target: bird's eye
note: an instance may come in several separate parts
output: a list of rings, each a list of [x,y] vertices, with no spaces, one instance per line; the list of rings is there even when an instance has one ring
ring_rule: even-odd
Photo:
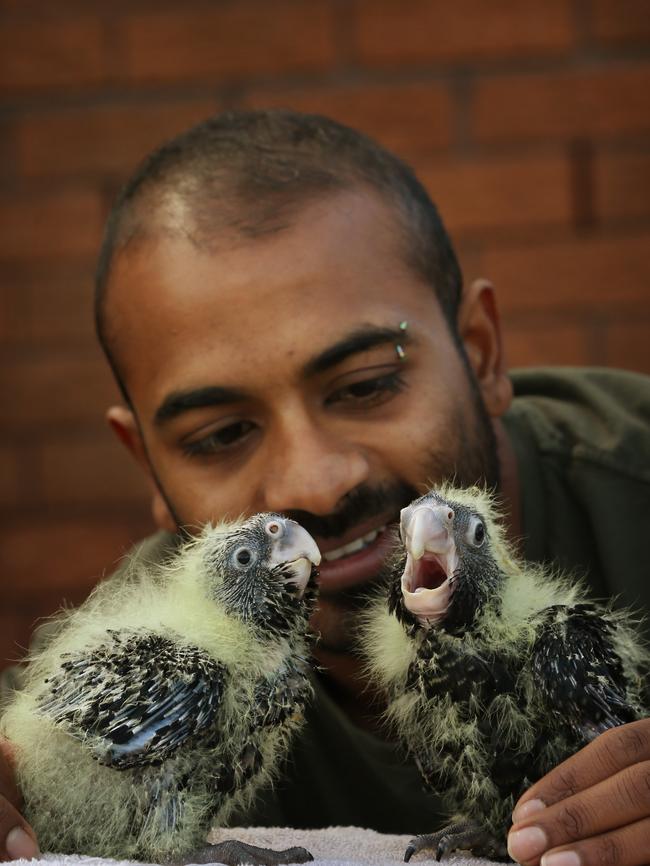
[[[282,536],[282,525],[279,521],[275,520],[271,520],[266,524],[265,529],[266,532],[269,536],[278,538]]]
[[[244,568],[250,565],[254,559],[252,551],[246,547],[241,547],[236,550],[234,554],[234,561],[238,567]]]
[[[486,535],[484,523],[478,518],[473,518],[466,534],[466,539],[472,546],[479,547],[483,544]]]

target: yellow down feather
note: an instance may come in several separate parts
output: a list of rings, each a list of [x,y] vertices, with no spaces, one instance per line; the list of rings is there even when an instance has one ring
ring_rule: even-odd
[[[44,648],[30,657],[24,690],[17,693],[1,719],[0,732],[15,745],[17,780],[24,797],[26,817],[34,827],[43,850],[159,861],[174,859],[204,843],[208,821],[224,826],[235,807],[246,806],[261,787],[272,779],[293,731],[303,722],[299,712],[281,725],[253,731],[254,691],[256,684],[282,667],[292,656],[309,656],[303,635],[271,641],[262,639],[253,626],[230,614],[220,603],[208,597],[202,553],[206,540],[235,529],[230,523],[204,529],[203,533],[163,565],[135,562],[119,576],[102,582],[80,608],[62,612],[56,621],[55,633]],[[220,710],[221,742],[209,750],[196,743],[189,756],[181,749],[164,763],[165,773],[190,773],[193,785],[179,799],[182,817],[172,833],[162,830],[167,800],[153,807],[145,795],[142,780],[147,769],[120,770],[100,764],[91,754],[92,743],[73,738],[38,709],[38,698],[48,691],[47,679],[58,673],[65,655],[88,652],[105,643],[108,630],[138,634],[153,633],[173,640],[176,645],[198,647],[229,670]],[[236,793],[218,798],[214,771],[219,763],[229,767],[241,760],[242,750],[251,743],[262,756],[260,772]]]

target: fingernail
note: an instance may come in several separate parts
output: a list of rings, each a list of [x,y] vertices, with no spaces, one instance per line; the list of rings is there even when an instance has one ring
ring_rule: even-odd
[[[545,855],[542,857],[540,866],[580,866],[581,860],[579,855],[574,851],[569,850]]]
[[[546,806],[544,802],[539,799],[532,799],[517,807],[512,814],[512,820],[513,824],[523,820],[543,810]]]
[[[541,828],[533,826],[525,828],[521,830],[510,833],[508,837],[508,852],[511,858],[519,862],[526,861],[542,854],[548,847],[548,840],[545,833]]]
[[[14,827],[7,835],[5,846],[8,856],[14,860],[23,859],[32,859],[39,856],[38,846],[32,837],[21,827]]]

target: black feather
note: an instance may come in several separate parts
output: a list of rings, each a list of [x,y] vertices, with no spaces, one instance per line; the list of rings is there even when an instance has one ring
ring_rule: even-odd
[[[79,741],[93,741],[93,751],[99,762],[118,769],[159,763],[169,757],[181,745],[210,728],[217,717],[224,688],[225,668],[197,647],[184,645],[155,634],[132,634],[108,630],[106,642],[90,652],[64,656],[60,674],[49,680],[50,691],[39,699],[39,709]]]
[[[416,501],[403,519],[402,535],[408,542],[411,519],[418,522],[417,560],[405,548],[394,556],[395,575],[388,586],[384,609],[376,608],[383,621],[387,611],[401,623],[405,645],[403,674],[383,679],[382,666],[373,661],[373,648],[383,659],[382,630],[373,625],[365,645],[371,667],[387,690],[389,717],[398,720],[404,747],[418,765],[425,787],[442,795],[455,822],[440,833],[414,840],[407,854],[432,845],[438,856],[454,849],[468,847],[478,856],[506,857],[505,840],[514,803],[530,784],[606,729],[643,717],[641,691],[644,672],[637,667],[645,652],[630,620],[588,602],[573,603],[580,595],[552,576],[535,572],[521,582],[527,567],[517,562],[514,552],[493,545],[487,530],[476,539],[472,533],[478,521],[496,530],[493,516],[470,508],[466,491],[459,500],[433,492]],[[446,609],[437,607],[438,585],[428,588],[422,550],[431,557],[451,555],[456,569],[446,582],[451,589]],[[510,604],[519,592],[530,592],[527,617],[520,603]],[[625,630],[625,639],[619,639],[618,628]],[[628,646],[631,658],[620,657]],[[559,602],[546,606],[549,596]]]

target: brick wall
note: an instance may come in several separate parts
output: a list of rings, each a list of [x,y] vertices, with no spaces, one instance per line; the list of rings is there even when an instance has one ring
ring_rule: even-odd
[[[143,482],[102,424],[103,409],[117,396],[93,339],[90,312],[91,275],[102,225],[111,197],[141,155],[161,140],[216,109],[235,106],[284,105],[325,112],[368,131],[412,161],[426,181],[457,242],[467,279],[487,275],[498,284],[510,363],[597,363],[650,371],[648,341],[650,318],[650,17],[646,0],[293,0],[111,0],[0,0],[0,561],[3,603],[0,614],[0,662],[18,656],[36,617],[83,598],[98,576],[150,525]]]

